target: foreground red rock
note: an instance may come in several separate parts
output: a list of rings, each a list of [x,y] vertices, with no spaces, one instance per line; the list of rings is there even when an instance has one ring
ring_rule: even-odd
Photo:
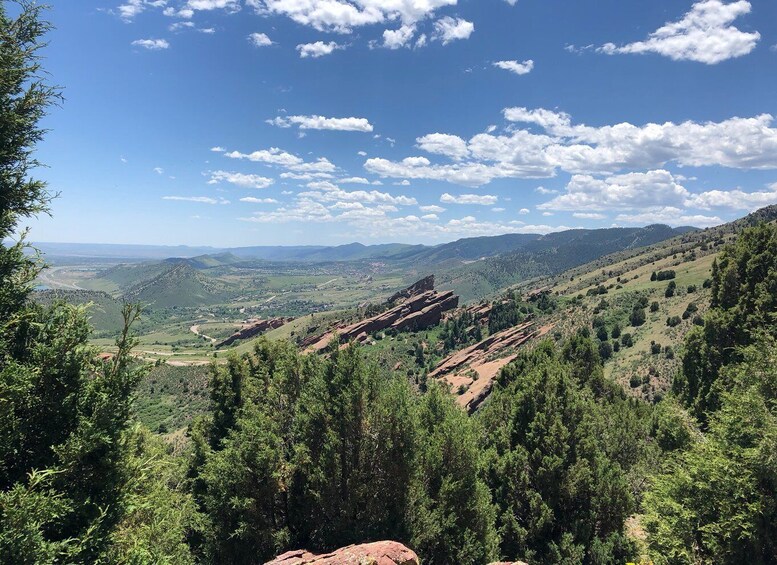
[[[377,542],[348,546],[326,554],[316,555],[304,550],[296,550],[285,553],[266,563],[265,565],[304,565],[308,564],[323,565],[419,565],[418,556],[411,550],[398,542],[390,541]]]

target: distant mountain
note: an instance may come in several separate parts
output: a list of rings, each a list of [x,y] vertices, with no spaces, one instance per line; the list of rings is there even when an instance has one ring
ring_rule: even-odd
[[[438,275],[438,287],[443,288],[452,288],[466,301],[488,295],[504,287],[532,278],[553,275],[613,253],[652,245],[686,233],[687,229],[674,229],[665,225],[658,224],[640,228],[612,228],[591,230],[581,229],[558,232],[534,238],[517,249],[478,261],[453,268]]]
[[[213,304],[222,301],[229,292],[213,281],[208,280],[193,267],[185,262],[172,263],[160,274],[148,280],[143,281],[128,290],[124,294],[123,299],[130,302],[139,302],[147,305],[151,308],[192,307]]]
[[[663,225],[653,225],[643,228],[578,229],[548,234],[511,234],[466,238],[435,246],[400,244],[367,245],[356,243],[337,246],[260,246],[231,248],[146,246],[138,245],[39,243],[35,245],[49,257],[80,257],[159,261],[166,265],[185,264],[197,270],[219,267],[235,266],[252,261],[308,263],[326,263],[372,261],[384,262],[408,269],[454,269],[465,264],[516,253],[523,253],[533,260],[538,253],[553,254],[567,267],[582,263],[615,251],[647,245],[685,233],[695,228],[673,228]],[[157,269],[145,265],[137,269],[122,265],[106,272],[107,277],[123,288],[159,274]],[[540,269],[541,274],[548,274],[547,269]]]

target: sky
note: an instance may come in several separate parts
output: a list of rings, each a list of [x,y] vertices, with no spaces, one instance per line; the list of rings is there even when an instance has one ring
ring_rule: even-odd
[[[52,82],[62,86],[65,100],[44,119],[49,132],[38,148],[38,158],[48,167],[37,172],[60,195],[52,204],[52,216],[29,221],[32,241],[233,246],[406,242],[432,244],[473,236],[662,223],[706,227],[729,221],[777,200],[777,11],[774,1],[654,0],[49,0],[52,25],[44,63]]]

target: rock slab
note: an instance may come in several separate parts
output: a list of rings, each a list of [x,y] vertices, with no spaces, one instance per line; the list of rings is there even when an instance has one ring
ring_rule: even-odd
[[[419,565],[418,556],[411,550],[398,542],[390,541],[379,541],[377,542],[348,546],[326,554],[316,555],[304,550],[296,550],[285,553],[266,563],[265,565],[305,565],[309,564],[320,565]]]

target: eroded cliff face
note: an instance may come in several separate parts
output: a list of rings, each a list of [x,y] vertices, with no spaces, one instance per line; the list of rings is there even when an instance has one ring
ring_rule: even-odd
[[[323,565],[419,565],[418,556],[411,550],[398,542],[390,541],[379,541],[377,542],[347,546],[330,553],[318,555],[302,550],[296,550],[285,553],[264,565],[304,565],[308,564]]]

